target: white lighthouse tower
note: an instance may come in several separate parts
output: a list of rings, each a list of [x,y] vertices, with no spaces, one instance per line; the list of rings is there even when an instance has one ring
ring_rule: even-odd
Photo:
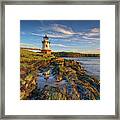
[[[51,54],[50,45],[49,39],[46,34],[43,38],[42,44],[42,48],[41,52],[45,54]]]

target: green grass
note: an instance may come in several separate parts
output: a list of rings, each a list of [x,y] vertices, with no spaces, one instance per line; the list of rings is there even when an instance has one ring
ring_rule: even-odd
[[[49,57],[41,53],[31,52],[33,51],[25,50],[21,49],[20,52],[20,83],[21,93],[20,98],[23,99],[27,99],[27,97],[32,90],[33,90],[35,86],[34,82],[35,84],[36,79],[39,66],[39,65],[41,61],[45,61],[52,60],[50,59],[55,57],[53,56],[49,56]]]

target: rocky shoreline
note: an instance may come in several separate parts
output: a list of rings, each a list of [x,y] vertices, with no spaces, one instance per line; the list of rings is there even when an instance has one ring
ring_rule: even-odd
[[[91,76],[87,75],[86,71],[81,65],[79,62],[75,62],[74,60],[65,60],[61,62],[62,61],[57,61],[53,60],[55,61],[50,61],[50,64],[52,67],[53,68],[52,73],[55,77],[56,81],[55,82],[59,84],[60,81],[66,80],[66,84],[62,85],[54,86],[45,85],[45,86],[42,90],[38,89],[37,88],[33,90],[29,99],[44,100],[99,100],[100,98],[100,85],[99,81],[95,78]]]
[[[87,74],[87,72],[80,62],[77,62],[73,60],[68,60],[61,58],[58,57],[54,58],[53,56],[53,58],[45,60],[41,60],[31,61],[26,64],[28,65],[25,65],[26,62],[24,62],[24,66],[22,64],[20,71],[21,75],[20,76],[21,80],[20,81],[20,99],[23,100],[99,100],[100,98],[100,81],[95,78],[95,76],[91,76]],[[41,72],[42,76],[44,75],[45,76],[46,75],[47,77],[45,82],[43,88],[38,87],[38,82],[41,81],[40,75],[37,73]],[[51,83],[55,85],[47,84],[50,80],[50,75],[52,75],[54,79],[55,80]],[[45,71],[48,71],[46,74]],[[49,71],[50,69],[50,73]]]

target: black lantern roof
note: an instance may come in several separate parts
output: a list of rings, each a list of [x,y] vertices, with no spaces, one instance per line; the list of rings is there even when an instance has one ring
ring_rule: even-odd
[[[47,39],[48,39],[47,35],[46,35],[42,38]]]

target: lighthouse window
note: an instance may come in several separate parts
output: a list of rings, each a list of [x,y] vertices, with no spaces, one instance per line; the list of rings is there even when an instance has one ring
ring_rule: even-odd
[[[46,47],[48,47],[47,44]]]

